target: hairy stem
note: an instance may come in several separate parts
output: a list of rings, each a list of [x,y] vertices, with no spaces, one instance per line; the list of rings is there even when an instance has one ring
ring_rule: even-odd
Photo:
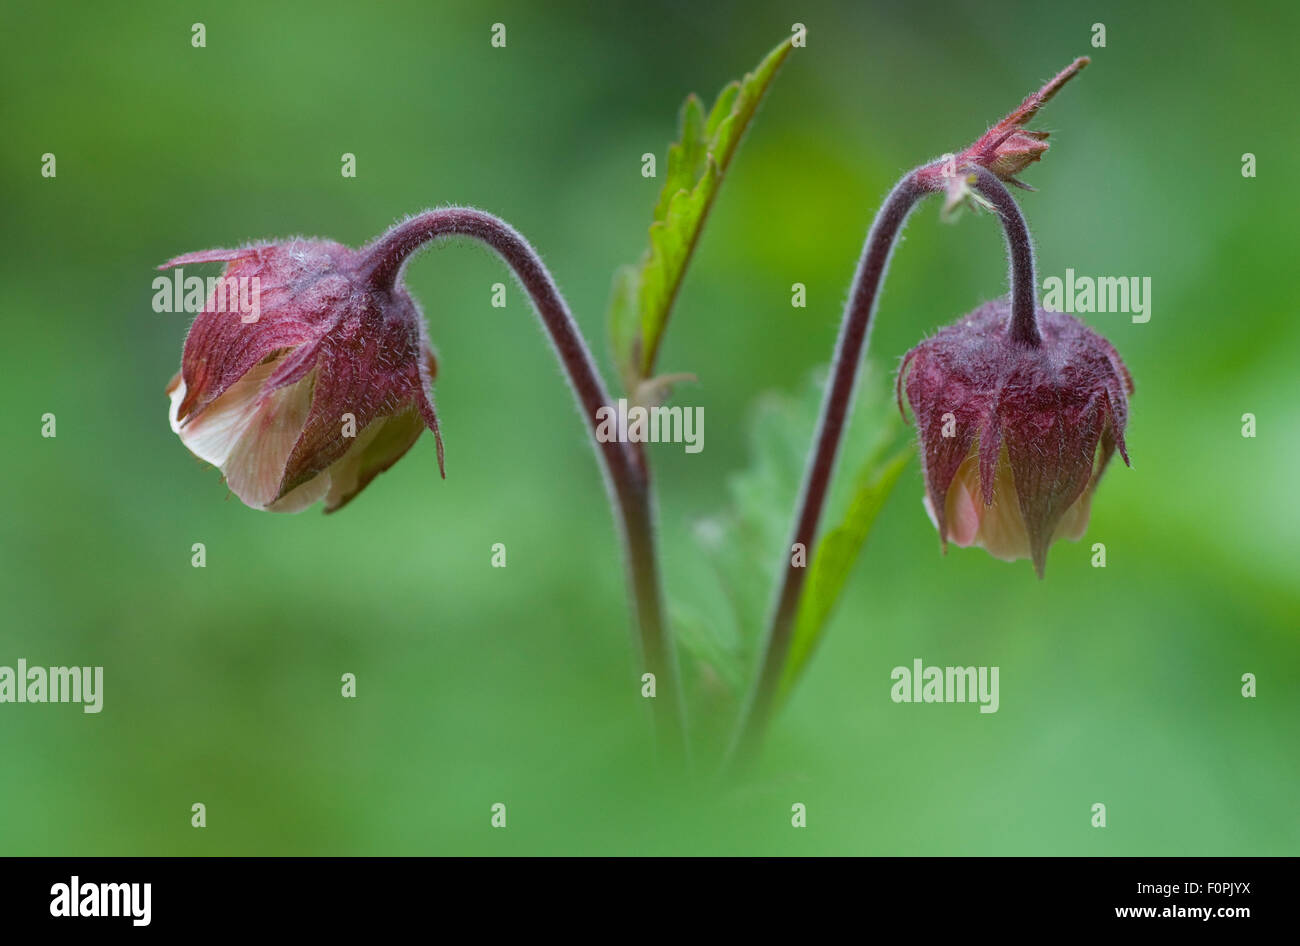
[[[870,228],[855,277],[836,346],[831,375],[822,406],[814,446],[805,475],[791,542],[783,551],[783,578],[767,631],[761,663],[731,746],[729,763],[743,765],[753,757],[762,739],[789,651],[807,567],[794,566],[793,546],[803,547],[803,561],[810,561],[838,450],[853,399],[880,288],[895,242],[916,202],[934,190],[914,170],[899,181],[882,206]]]
[[[655,674],[657,697],[651,701],[661,750],[672,761],[684,760],[686,749],[686,720],[672,636],[664,617],[653,522],[653,512],[648,469],[637,445],[596,437],[599,408],[612,406],[604,384],[571,312],[538,254],[518,232],[496,216],[470,208],[448,208],[426,211],[394,227],[366,249],[369,281],[376,291],[391,291],[409,254],[433,240],[456,236],[474,238],[494,250],[510,266],[532,301],[563,366],[590,431],[621,526],[644,671]]]
[[[1038,347],[1043,343],[1036,312],[1036,281],[1034,252],[1027,224],[1015,200],[996,175],[981,166],[972,169],[976,177],[975,190],[991,204],[1002,221],[1010,266],[1010,286],[1012,309],[1009,331],[1014,340],[1031,347]]]
[[[798,510],[790,546],[783,550],[783,578],[770,619],[760,667],[734,737],[728,761],[731,766],[744,766],[755,756],[768,723],[788,656],[803,588],[844,429],[853,400],[879,292],[896,241],[916,201],[943,187],[942,162],[934,162],[906,174],[891,192],[872,223],[857,270],[835,350],[831,373],[798,505]],[[1034,257],[1028,228],[1016,202],[998,178],[984,167],[972,166],[958,172],[975,174],[975,189],[996,209],[1002,222],[1010,259],[1012,314],[1009,330],[1013,338],[1032,347],[1042,343],[1036,316]],[[805,566],[794,566],[793,547],[803,547]]]

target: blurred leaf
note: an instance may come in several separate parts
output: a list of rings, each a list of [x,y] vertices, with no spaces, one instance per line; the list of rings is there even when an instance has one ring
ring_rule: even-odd
[[[694,567],[669,582],[674,589],[673,619],[684,653],[697,726],[717,717],[728,724],[751,679],[777,581],[783,570],[792,518],[820,408],[825,379],[818,374],[797,396],[768,394],[759,401],[751,428],[752,464],[729,480],[729,509],[695,524],[695,537],[704,550],[708,568]],[[840,450],[844,465],[834,480],[825,522],[837,524],[819,542],[796,629],[791,658],[799,657],[794,672],[806,664],[877,515],[913,452],[899,443],[907,434],[884,382],[868,367]],[[844,476],[856,459],[861,464],[855,477]],[[701,701],[709,706],[709,712],[700,712]]]
[[[639,262],[621,267],[616,273],[609,312],[610,334],[616,362],[627,391],[634,390],[640,382],[651,376],[662,336],[680,285],[721,180],[747,126],[776,73],[792,47],[789,38],[770,53],[753,72],[725,87],[706,118],[701,100],[691,93],[681,111],[680,140],[669,148],[665,178],[649,232],[650,246]]]
[[[639,363],[641,346],[638,314],[639,278],[639,266],[624,264],[615,271],[608,313],[610,340],[616,364],[626,391],[633,391],[639,382],[637,367]]]
[[[916,450],[909,444],[896,450],[886,459],[887,448],[876,451],[859,470],[854,494],[844,519],[835,527],[824,534],[808,564],[809,570],[803,590],[790,649],[780,687],[780,700],[787,696],[814,651],[856,559],[883,505]]]

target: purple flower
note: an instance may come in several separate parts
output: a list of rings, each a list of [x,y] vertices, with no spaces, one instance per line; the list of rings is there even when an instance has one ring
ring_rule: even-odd
[[[387,289],[376,287],[362,267],[367,255],[330,241],[292,240],[231,250],[208,250],[179,256],[159,268],[224,260],[223,280],[258,280],[259,310],[254,321],[218,303],[215,291],[191,327],[184,346],[181,369],[168,385],[171,426],[195,455],[220,468],[230,489],[249,507],[292,513],[323,499],[326,513],[340,508],[404,454],[427,426],[436,436],[440,469],[444,454],[431,392],[437,366],[418,307],[399,281]]]
[[[944,543],[981,546],[1000,559],[1032,558],[1037,574],[1043,576],[1048,546],[1061,536],[1077,541],[1086,529],[1093,490],[1116,448],[1128,464],[1124,435],[1133,383],[1111,343],[1068,314],[1037,309],[1041,345],[1033,346],[1014,340],[1008,330],[1012,307],[1006,299],[988,302],[906,354],[898,376],[899,407],[905,392],[919,431],[926,489],[925,505]]]

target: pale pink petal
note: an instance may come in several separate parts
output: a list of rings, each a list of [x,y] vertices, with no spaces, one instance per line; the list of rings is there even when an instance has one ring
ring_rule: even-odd
[[[972,456],[963,461],[949,488],[945,501],[945,513],[949,541],[960,547],[967,547],[976,541],[984,511],[983,503],[979,500],[978,457]]]

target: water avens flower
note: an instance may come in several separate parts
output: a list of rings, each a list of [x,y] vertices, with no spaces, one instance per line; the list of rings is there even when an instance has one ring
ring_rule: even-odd
[[[926,490],[925,505],[945,544],[976,545],[1005,560],[1031,558],[1041,578],[1049,545],[1058,538],[1079,539],[1086,528],[1092,492],[1116,448],[1128,463],[1124,439],[1132,380],[1112,345],[1071,315],[1039,309],[1036,313],[1037,345],[1013,338],[1013,312],[1007,298],[985,304],[907,353],[898,376],[899,407],[905,394],[918,427]]]
[[[323,499],[327,513],[338,509],[405,454],[426,427],[436,435],[440,468],[444,455],[431,390],[438,366],[417,305],[400,283],[381,289],[369,280],[368,255],[336,243],[317,240],[292,240],[229,250],[207,250],[179,256],[159,268],[218,261],[227,263],[221,280],[258,280],[260,301],[256,320],[248,320],[217,301],[215,290],[191,326],[184,346],[181,369],[168,385],[171,425],[193,454],[221,469],[229,488],[248,506],[278,512],[296,512]]]
[[[982,546],[1001,558],[1030,557],[1041,579],[1048,546],[1059,536],[1078,537],[1086,525],[1093,488],[1115,449],[1128,459],[1123,439],[1133,382],[1110,344],[1072,317],[1039,309],[1036,302],[1034,253],[1027,225],[1006,183],[1032,190],[1016,177],[1048,151],[1047,133],[1024,127],[1090,60],[1080,56],[963,151],[946,154],[906,172],[888,194],[870,226],[848,298],[791,533],[782,550],[783,577],[768,624],[759,671],[736,729],[730,757],[740,763],[753,755],[769,718],[789,655],[805,579],[813,563],[790,555],[791,548],[813,551],[884,278],[897,241],[915,205],[930,194],[945,194],[944,217],[965,205],[993,212],[1001,222],[1009,257],[1010,292],[1007,298],[988,303],[915,349],[905,360],[898,387],[911,403],[920,431],[928,508],[944,542]]]
[[[449,238],[472,239],[494,251],[512,269],[546,332],[586,422],[624,544],[642,666],[657,680],[652,709],[666,755],[684,759],[686,728],[672,637],[663,617],[647,463],[640,444],[597,437],[599,413],[613,403],[576,321],[541,257],[518,231],[494,215],[470,207],[443,207],[412,215],[358,250],[325,240],[293,240],[185,254],[159,268],[224,261],[224,297],[219,283],[191,327],[184,347],[181,369],[168,386],[172,427],[191,451],[220,468],[231,490],[248,506],[273,511],[297,511],[323,498],[327,512],[340,508],[409,449],[426,427],[434,432],[440,469],[444,453],[431,391],[438,367],[419,308],[402,284],[405,264],[420,249]],[[258,299],[257,312],[226,311],[232,297]],[[237,280],[257,278],[259,291],[240,294]]]

